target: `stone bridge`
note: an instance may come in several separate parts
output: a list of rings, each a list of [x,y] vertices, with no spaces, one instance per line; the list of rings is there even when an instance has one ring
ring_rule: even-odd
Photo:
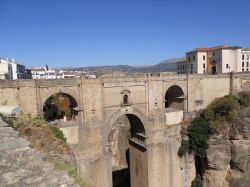
[[[244,73],[235,73],[233,74],[209,75],[189,75],[167,76],[163,74],[157,76],[146,74],[142,76],[135,76],[89,79],[80,78],[74,79],[32,80],[0,81],[0,104],[15,105],[22,107],[23,111],[32,115],[43,113],[43,108],[46,101],[51,95],[58,93],[64,93],[73,98],[75,104],[77,128],[72,138],[77,139],[72,143],[76,144],[77,152],[78,171],[92,186],[101,187],[119,186],[120,176],[124,176],[128,186],[137,187],[167,187],[190,186],[195,174],[191,155],[181,159],[176,155],[181,142],[180,127],[179,123],[184,118],[192,117],[200,110],[204,108],[216,98],[229,94],[234,94],[242,90],[250,90],[250,74]]]

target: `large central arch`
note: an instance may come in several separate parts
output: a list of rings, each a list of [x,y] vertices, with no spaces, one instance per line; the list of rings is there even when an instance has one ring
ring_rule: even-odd
[[[142,120],[136,115],[132,113],[125,113],[120,116],[116,119],[112,125],[108,138],[112,159],[112,171],[113,187],[124,187],[147,186],[148,180],[147,160],[146,139],[146,132]]]

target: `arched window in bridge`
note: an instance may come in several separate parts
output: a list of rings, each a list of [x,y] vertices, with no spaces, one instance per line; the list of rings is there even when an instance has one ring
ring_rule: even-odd
[[[124,90],[122,91],[121,92],[121,106],[126,106],[131,105],[131,97],[130,96],[131,92],[128,90]]]
[[[128,95],[125,94],[123,97],[123,104],[125,105],[129,104],[128,101]]]

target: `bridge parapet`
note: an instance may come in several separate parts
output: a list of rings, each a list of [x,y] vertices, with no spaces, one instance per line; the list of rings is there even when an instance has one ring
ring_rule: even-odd
[[[29,79],[25,79],[23,80],[0,80],[0,87],[1,89],[8,88],[24,87],[35,87],[35,80]]]

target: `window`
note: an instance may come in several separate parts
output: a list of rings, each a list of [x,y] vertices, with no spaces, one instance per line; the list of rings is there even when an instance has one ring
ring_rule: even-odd
[[[123,98],[123,104],[128,104],[128,95],[124,95]]]
[[[183,71],[185,68],[183,64],[183,66]]]
[[[179,64],[177,69],[179,70]]]
[[[213,52],[213,56],[215,56],[215,52]]]
[[[242,62],[242,67],[244,67],[244,62]]]
[[[205,60],[205,54],[203,57],[203,60]]]
[[[249,60],[249,53],[247,56],[247,60]]]
[[[191,64],[191,69],[193,69],[193,64]]]
[[[193,71],[191,71],[191,74],[193,74]]]
[[[248,67],[246,71],[249,71]]]
[[[248,60],[246,66],[249,67],[249,63]]]
[[[226,64],[226,68],[228,69],[229,68],[229,64]]]
[[[189,58],[189,63],[191,60],[189,56]]]
[[[242,60],[244,60],[244,55],[242,55]]]
[[[244,72],[244,68],[242,68],[242,72]]]
[[[193,56],[193,61],[195,61],[195,56]]]
[[[205,63],[203,63],[203,69],[205,69]]]

